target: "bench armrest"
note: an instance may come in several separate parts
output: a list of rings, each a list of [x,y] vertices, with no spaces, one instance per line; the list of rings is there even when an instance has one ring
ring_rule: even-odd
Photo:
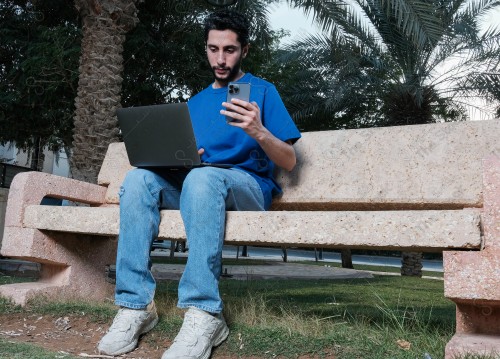
[[[21,227],[26,206],[40,204],[42,199],[47,196],[98,206],[103,205],[105,201],[106,187],[50,174],[39,172],[25,172],[15,176],[11,184],[9,191],[5,221],[5,226]]]

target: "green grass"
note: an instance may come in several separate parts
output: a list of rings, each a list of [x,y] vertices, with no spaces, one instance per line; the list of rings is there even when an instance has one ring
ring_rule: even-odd
[[[334,351],[337,359],[374,358],[422,358],[425,352],[430,353],[433,359],[443,358],[444,346],[454,333],[454,304],[443,297],[443,283],[439,281],[424,280],[416,278],[378,277],[373,279],[341,280],[287,280],[245,281],[225,280],[221,282],[221,292],[226,304],[225,313],[232,330],[230,337],[220,350],[235,355],[271,358],[276,355],[293,358],[302,355],[315,355],[322,357]],[[167,336],[174,337],[181,324],[181,313],[175,307],[177,282],[166,282],[159,285],[157,291],[157,303],[163,318],[159,327]],[[412,344],[409,350],[401,349],[397,343],[398,338]]]
[[[69,354],[58,352],[60,353],[55,353],[47,351],[39,347],[34,345],[21,343],[17,343],[12,341],[8,341],[0,338],[0,358],[4,359],[25,359],[29,358],[44,359],[66,359],[77,358]]]
[[[228,279],[222,280],[220,285],[221,293],[226,305],[225,314],[231,329],[230,337],[217,351],[237,357],[253,356],[263,358],[278,356],[285,358],[294,358],[305,356],[325,357],[334,353],[336,359],[406,359],[423,358],[427,352],[434,359],[443,358],[444,347],[454,333],[455,315],[455,305],[443,296],[443,282],[409,277],[389,276],[377,276],[371,279],[329,280],[253,280],[241,281]],[[0,299],[0,313],[27,311],[31,313],[62,315],[84,315],[99,323],[110,323],[116,311],[115,307],[108,303],[101,304],[76,302],[48,303],[42,300],[34,301],[26,308],[22,309]],[[182,323],[182,312],[175,307],[178,281],[159,282],[155,298],[161,317],[160,323],[154,330],[166,337],[173,339]],[[30,358],[29,354],[23,356],[22,351],[30,348],[15,345],[10,358]],[[402,349],[398,343],[398,339],[411,344],[409,349]],[[470,356],[466,359],[486,359],[487,357]],[[5,341],[0,348],[5,351]]]

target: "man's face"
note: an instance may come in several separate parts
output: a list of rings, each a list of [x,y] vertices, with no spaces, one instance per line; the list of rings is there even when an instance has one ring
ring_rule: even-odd
[[[248,51],[248,45],[242,48],[240,43],[237,39],[237,34],[231,30],[211,30],[208,35],[207,44],[207,55],[210,65],[213,70],[216,83],[221,87],[226,86],[228,82],[233,81],[239,78],[242,59],[245,57]]]

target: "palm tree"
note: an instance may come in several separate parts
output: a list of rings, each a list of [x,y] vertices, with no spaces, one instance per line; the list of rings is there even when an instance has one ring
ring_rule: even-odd
[[[76,0],[75,4],[80,13],[83,24],[83,37],[81,47],[78,90],[75,105],[73,144],[71,160],[72,177],[89,182],[95,182],[109,142],[118,141],[118,130],[115,112],[120,105],[123,63],[123,44],[125,40],[125,34],[138,23],[136,3],[140,0]]]
[[[358,0],[350,2],[342,0],[287,0],[290,5],[303,8],[307,14],[311,13],[316,22],[322,27],[323,35],[308,37],[290,46],[296,58],[301,58],[308,68],[301,74],[304,78],[289,96],[294,117],[303,127],[311,129],[332,128],[347,128],[430,123],[437,121],[461,120],[467,118],[466,106],[475,94],[487,94],[498,102],[500,43],[500,29],[489,29],[480,36],[479,23],[482,15],[500,5],[500,1],[490,0],[467,1],[463,0],[418,1],[412,0]],[[402,274],[421,276],[421,253],[403,253]],[[343,262],[349,263],[350,252],[342,251]]]
[[[186,1],[168,0],[145,2],[141,0],[75,0],[83,22],[83,34],[78,91],[74,121],[73,149],[71,159],[72,177],[95,183],[104,156],[109,143],[119,140],[115,111],[122,105],[140,105],[170,101],[182,101],[191,94],[200,90],[210,82],[210,72],[205,63],[202,29],[203,16],[216,8],[201,0],[190,0]],[[252,19],[254,39],[259,44],[257,53],[262,53],[267,41],[272,40],[268,17],[268,5],[274,1],[250,0],[238,3],[233,7],[244,12]],[[124,65],[124,54],[125,35],[139,23],[138,9],[144,9],[145,23],[127,40],[126,63]],[[122,99],[122,90],[126,96]]]
[[[500,55],[500,29],[489,29],[480,35],[481,16],[500,4],[497,0],[477,0],[473,1],[457,0],[424,1],[406,0],[360,0],[349,2],[341,0],[316,1],[312,0],[287,0],[290,5],[303,8],[306,13],[310,13],[323,30],[323,34],[305,38],[290,46],[289,50],[294,50],[295,55],[309,65],[309,71],[302,76],[316,80],[302,85],[309,91],[300,88],[289,96],[297,106],[292,107],[296,120],[316,129],[326,123],[328,128],[345,128],[428,123],[438,121],[467,119],[466,105],[472,104],[471,92],[479,93],[494,89],[494,82],[478,81],[465,83],[473,70],[478,76],[486,72],[498,82],[500,77],[498,63]]]

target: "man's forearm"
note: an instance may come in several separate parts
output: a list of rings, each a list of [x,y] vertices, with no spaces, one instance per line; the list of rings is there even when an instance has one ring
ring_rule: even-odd
[[[267,155],[276,165],[289,171],[290,171],[295,167],[296,163],[296,158],[295,151],[293,147],[290,143],[284,142],[276,137],[266,129],[262,134],[256,138],[256,140]]]

